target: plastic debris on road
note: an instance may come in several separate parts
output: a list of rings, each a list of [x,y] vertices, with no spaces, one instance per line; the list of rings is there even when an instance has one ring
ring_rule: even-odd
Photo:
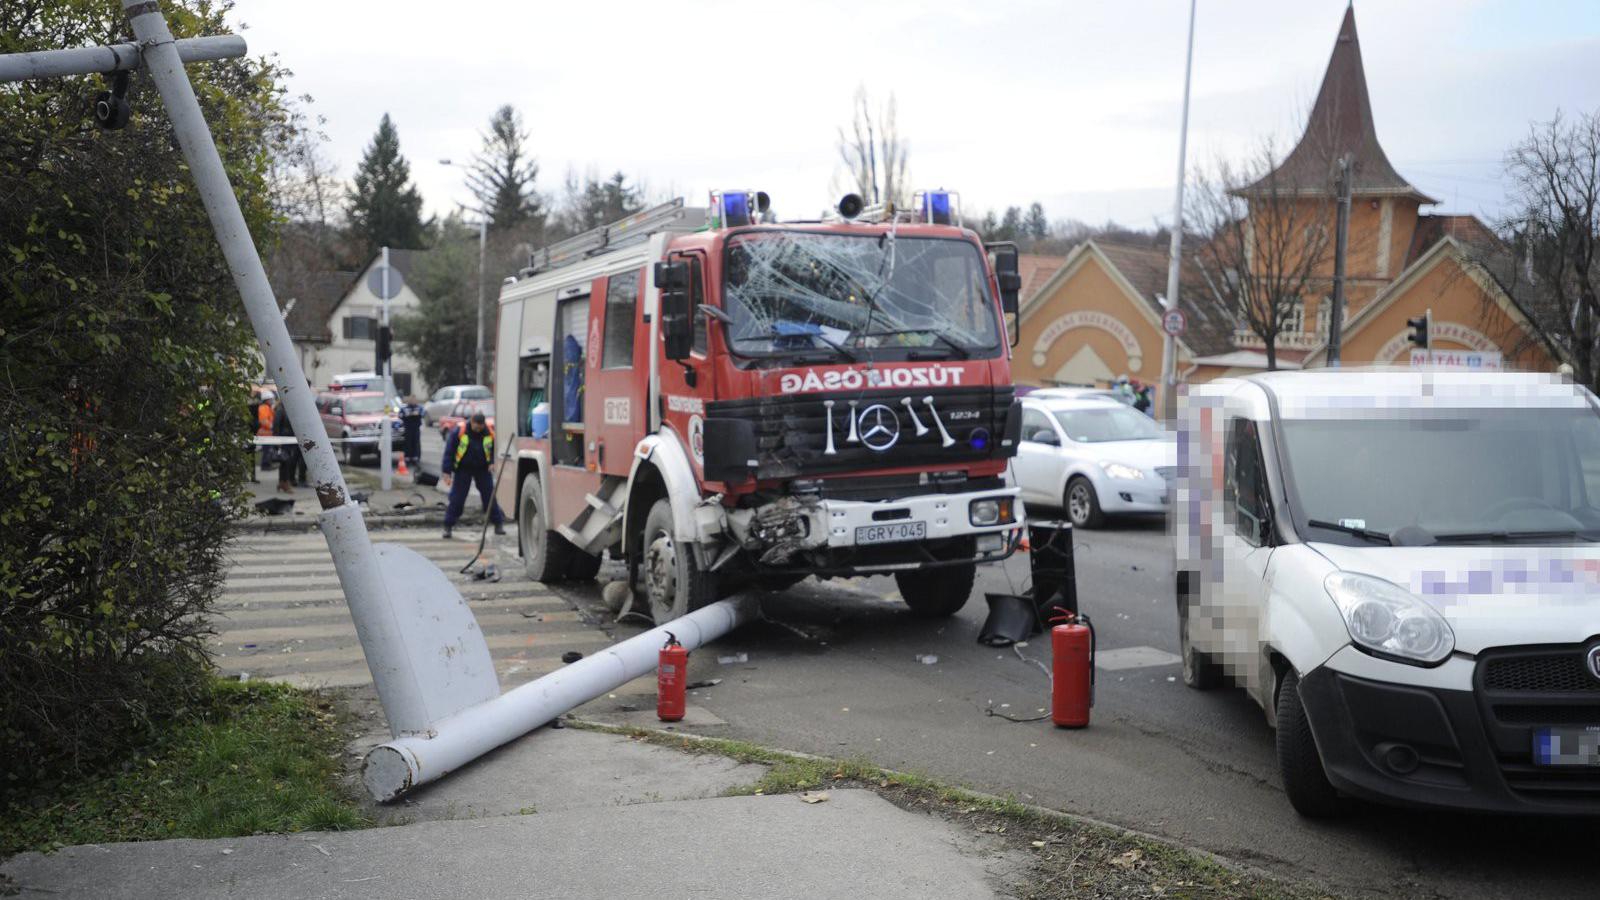
[[[919,654],[914,658],[919,662],[925,665],[933,665],[938,663],[939,657],[934,654]]]
[[[735,654],[719,656],[718,663],[724,665],[740,664],[748,662],[748,654],[744,652],[740,652]]]

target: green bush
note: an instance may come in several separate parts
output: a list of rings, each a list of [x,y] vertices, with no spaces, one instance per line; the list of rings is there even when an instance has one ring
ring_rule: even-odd
[[[10,789],[82,768],[137,741],[200,692],[207,663],[202,641],[207,607],[221,587],[230,519],[240,511],[249,460],[246,390],[256,362],[251,332],[153,84],[140,73],[132,81],[133,122],[122,132],[99,132],[88,114],[92,97],[105,87],[100,76],[0,85],[0,423],[0,780],[0,800]],[[269,175],[294,123],[285,108],[280,69],[264,59],[191,65],[190,72],[257,241],[270,240],[274,223]],[[0,6],[0,54],[129,40],[116,0],[8,0]],[[225,3],[162,1],[177,36],[224,32]]]

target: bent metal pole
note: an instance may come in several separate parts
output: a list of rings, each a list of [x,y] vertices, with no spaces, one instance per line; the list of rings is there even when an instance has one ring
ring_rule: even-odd
[[[622,642],[480,704],[435,722],[428,733],[401,737],[372,749],[365,758],[362,779],[370,794],[378,801],[389,801],[422,784],[437,779],[489,751],[551,721],[566,712],[653,670],[669,631],[689,651],[699,648],[754,618],[759,608],[758,596],[742,595],[712,604]]]
[[[146,68],[158,89],[220,245],[294,429],[322,510],[318,520],[328,542],[346,599],[392,734],[427,729],[430,718],[417,664],[408,651],[358,505],[352,501],[314,403],[309,386],[211,134],[186,73],[176,43],[154,0],[122,0]]]

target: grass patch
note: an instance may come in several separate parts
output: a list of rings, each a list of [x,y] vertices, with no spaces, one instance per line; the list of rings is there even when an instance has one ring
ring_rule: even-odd
[[[173,838],[218,838],[265,833],[362,828],[371,824],[338,783],[344,742],[331,701],[311,692],[265,683],[239,683],[217,679],[199,707],[167,725],[154,743],[124,755],[120,767],[41,786],[0,810],[0,855],[78,844]]]
[[[1015,850],[1031,855],[1027,876],[1010,886],[1014,896],[1031,900],[1065,900],[1069,898],[1261,898],[1265,900],[1307,900],[1334,896],[1325,890],[1236,869],[1202,853],[1118,829],[1085,822],[1006,797],[994,797],[947,784],[921,774],[892,772],[861,758],[841,760],[775,751],[745,742],[604,725],[568,719],[569,726],[608,732],[690,753],[713,754],[770,767],[758,782],[730,789],[729,795],[781,794],[837,787],[870,789],[902,808],[933,814],[999,840]]]

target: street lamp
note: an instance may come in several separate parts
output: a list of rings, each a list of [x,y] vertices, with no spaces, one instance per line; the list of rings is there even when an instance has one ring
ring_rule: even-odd
[[[481,385],[486,384],[485,369],[485,347],[486,343],[484,306],[485,298],[486,242],[488,217],[483,211],[477,209],[479,236],[479,259],[475,366],[475,383]],[[441,165],[459,168],[465,171],[471,171],[469,166],[452,162],[448,157],[438,160]]]

